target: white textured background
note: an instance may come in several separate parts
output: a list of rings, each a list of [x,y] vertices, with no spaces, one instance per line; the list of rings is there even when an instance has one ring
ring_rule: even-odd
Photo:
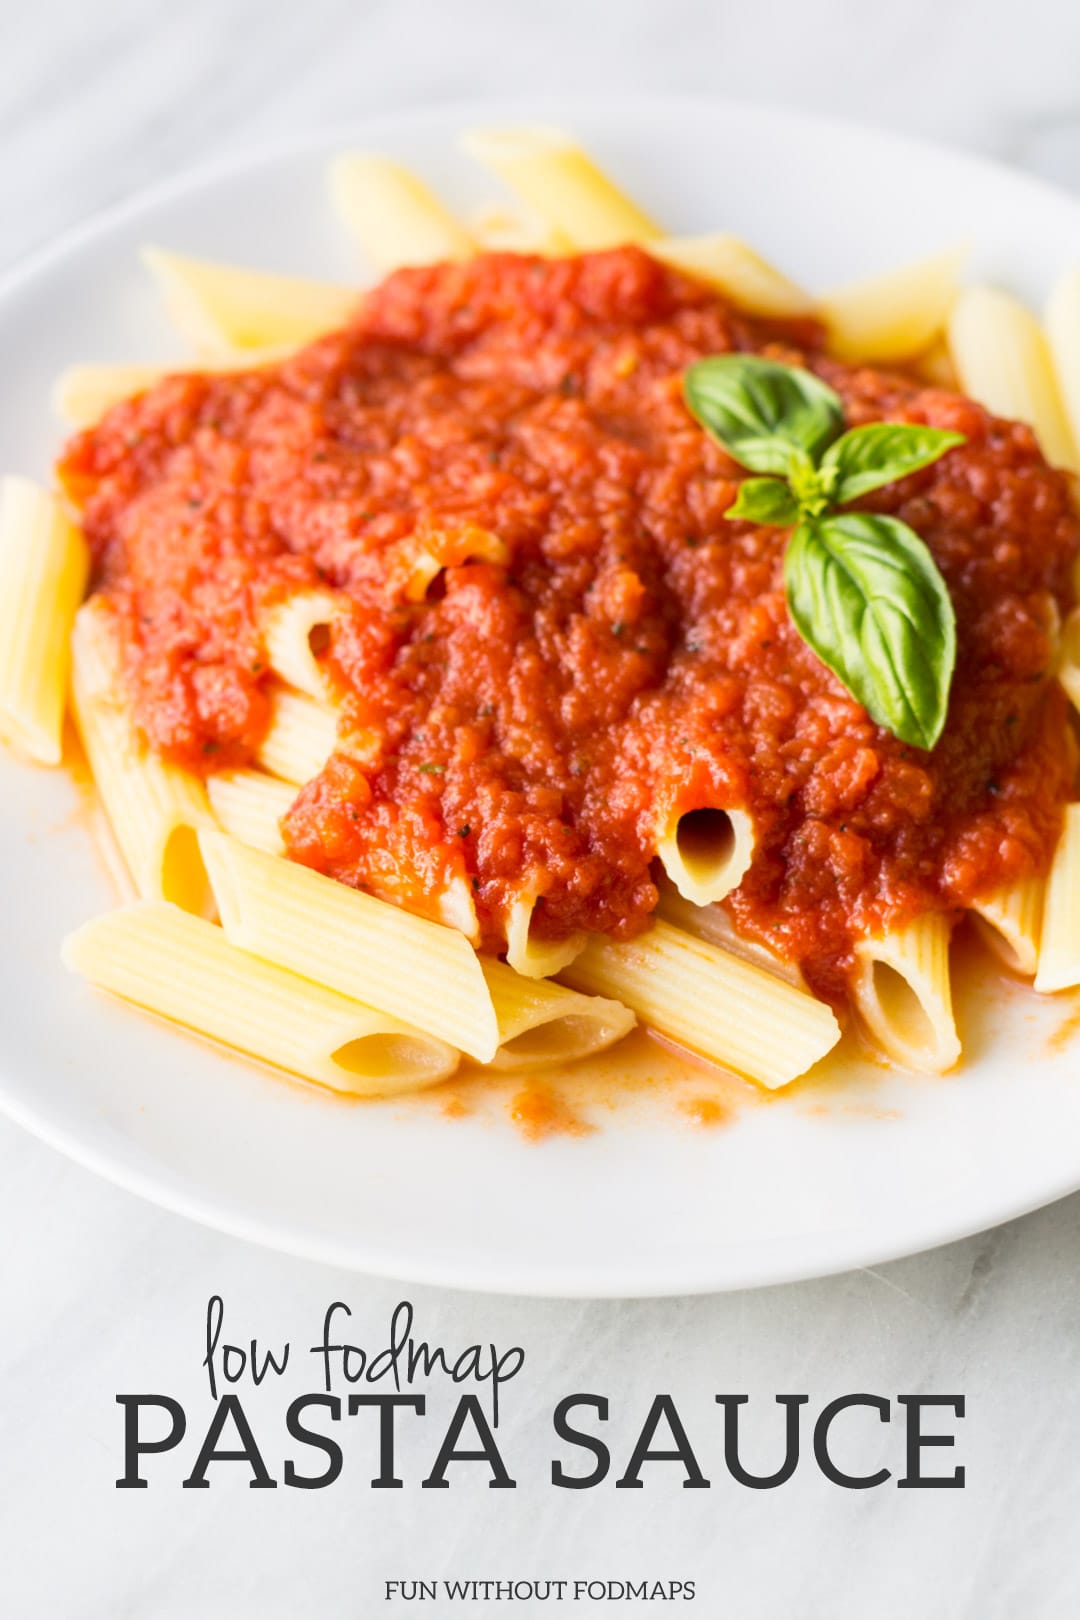
[[[351,1303],[356,1340],[378,1343],[401,1290],[277,1257],[195,1228],[105,1186],[0,1121],[0,1615],[17,1620],[242,1620],[314,1615],[330,1620],[403,1612],[380,1601],[385,1576],[581,1576],[696,1579],[696,1613],[739,1620],[1062,1620],[1080,1612],[1080,1285],[1077,1280],[1080,1198],[938,1253],[824,1282],[708,1300],[614,1305],[500,1301],[411,1289],[422,1332],[453,1346],[478,1338],[527,1346],[527,1368],[507,1395],[502,1433],[518,1491],[370,1492],[371,1436],[349,1430],[344,1478],[328,1492],[253,1492],[223,1475],[210,1492],[114,1492],[120,1448],[116,1390],[168,1389],[206,1417],[198,1363],[206,1295],[223,1292],[237,1333],[309,1344],[331,1298]],[[0,0],[0,261],[6,264],[96,208],[196,161],[383,109],[496,93],[622,89],[737,93],[948,138],[1080,189],[1080,7],[1066,0],[913,0],[891,7],[863,1],[509,0],[184,0],[184,4]],[[780,1493],[746,1493],[723,1479],[714,1391],[749,1391],[760,1409],[747,1428],[753,1460],[765,1470],[778,1442],[765,1405],[776,1391],[808,1391],[814,1404],[858,1388],[891,1395],[920,1389],[965,1391],[967,1491],[839,1493],[806,1469]],[[549,1407],[574,1387],[609,1393],[617,1460],[655,1390],[676,1393],[715,1489],[561,1493],[547,1486]],[[854,1468],[901,1467],[900,1435],[864,1429],[842,1459]],[[286,1453],[274,1397],[252,1404],[272,1470]],[[427,1472],[434,1429],[401,1450],[407,1480]],[[585,1612],[492,1605],[486,1614]]]

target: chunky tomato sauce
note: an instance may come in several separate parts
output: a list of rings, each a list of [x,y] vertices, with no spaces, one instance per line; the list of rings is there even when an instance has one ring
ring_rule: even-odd
[[[657,903],[652,867],[658,825],[682,808],[748,806],[757,827],[756,860],[728,907],[739,929],[799,962],[822,993],[840,995],[853,939],[925,908],[959,908],[1000,882],[1046,868],[1074,766],[1065,707],[1051,675],[1055,621],[1070,603],[1069,572],[1080,537],[1064,476],[1046,466],[1027,427],[996,420],[974,403],[894,374],[846,367],[823,356],[816,327],[757,323],[634,248],[555,261],[505,255],[395,274],[367,296],[353,324],[278,366],[240,376],[178,376],[114,410],[69,445],[61,469],[95,552],[97,583],[121,618],[140,722],[153,749],[203,771],[248,760],[267,722],[270,677],[259,627],[262,609],[298,586],[325,580],[352,599],[326,655],[343,703],[340,750],[299,797],[284,826],[291,856],[337,878],[429,912],[454,875],[472,889],[486,946],[501,947],[507,905],[524,887],[543,896],[537,930],[555,939],[581,927],[631,935]],[[967,444],[865,504],[901,516],[930,544],[957,606],[959,651],[948,729],[931,755],[904,745],[873,724],[792,630],[782,591],[783,532],[725,521],[741,474],[686,413],[680,375],[691,360],[735,347],[811,365],[843,396],[850,425],[885,418],[959,430]],[[446,564],[424,590],[415,562],[423,552]]]

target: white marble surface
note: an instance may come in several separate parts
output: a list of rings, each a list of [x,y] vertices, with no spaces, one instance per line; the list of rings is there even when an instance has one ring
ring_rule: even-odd
[[[402,1290],[274,1256],[188,1225],[107,1187],[1,1121],[0,1128],[0,1614],[21,1620],[348,1617],[411,1612],[382,1602],[383,1579],[442,1576],[668,1578],[698,1582],[697,1613],[743,1619],[1059,1620],[1080,1611],[1080,1392],[1080,1197],[947,1250],[850,1276],[753,1294],[664,1303],[526,1303],[411,1290],[423,1332],[450,1345],[478,1338],[527,1347],[527,1368],[507,1393],[501,1433],[519,1490],[493,1493],[472,1482],[441,1494],[415,1488],[430,1461],[433,1428],[401,1448],[407,1490],[371,1492],[370,1446],[354,1431],[340,1482],[327,1492],[253,1492],[225,1475],[209,1492],[179,1491],[177,1465],[161,1461],[162,1488],[119,1493],[119,1390],[166,1389],[206,1416],[200,1337],[207,1294],[222,1292],[236,1333],[308,1345],[331,1298],[352,1304],[358,1337],[377,1341]],[[380,109],[499,91],[583,90],[597,83],[704,94],[722,88],[952,139],[1080,188],[1080,11],[1067,0],[911,0],[899,8],[843,0],[695,3],[691,0],[442,0],[185,0],[184,5],[42,0],[4,8],[0,89],[0,261],[9,262],[94,209],[190,162]],[[747,1433],[764,1468],[770,1443],[764,1404],[775,1392],[808,1391],[814,1404],[859,1388],[889,1396],[920,1389],[966,1393],[964,1492],[836,1491],[807,1468],[779,1493],[748,1493],[722,1478],[714,1392],[746,1391],[759,1402]],[[655,1390],[675,1392],[715,1488],[687,1493],[663,1478],[643,1491],[556,1492],[547,1483],[550,1406],[571,1388],[609,1393],[617,1457]],[[867,1430],[844,1451],[852,1466],[901,1468],[899,1435]],[[282,1464],[281,1396],[263,1391],[252,1405],[275,1474]],[[426,1605],[425,1613],[571,1613],[544,1605]]]

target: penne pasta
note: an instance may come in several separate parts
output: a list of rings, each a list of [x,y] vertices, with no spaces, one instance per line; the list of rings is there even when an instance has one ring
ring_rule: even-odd
[[[1045,311],[1045,323],[1055,375],[1064,410],[1068,421],[1074,446],[1080,446],[1080,265],[1059,279],[1054,288]]]
[[[721,900],[737,886],[750,866],[754,848],[754,830],[750,815],[739,809],[700,808],[681,814],[674,825],[658,840],[657,853],[667,876],[685,899],[702,906]]]
[[[1029,878],[1000,889],[973,904],[972,912],[978,932],[1007,968],[1021,975],[1031,977],[1036,973],[1046,882],[1041,878]]]
[[[64,940],[63,959],[67,967],[101,988],[248,1055],[340,1092],[370,1097],[387,1096],[431,1086],[453,1074],[460,1057],[451,1046],[397,1020],[258,959],[230,944],[221,929],[168,904],[145,902],[113,911],[88,923]]]
[[[70,367],[60,375],[54,386],[52,398],[54,410],[61,420],[77,428],[88,427],[99,421],[110,408],[155,386],[169,376],[182,373],[185,368],[182,362],[171,365],[82,364]],[[261,349],[223,350],[213,358],[200,358],[200,370],[225,373],[278,362],[291,352],[294,346],[280,344]]]
[[[656,258],[715,289],[749,312],[775,318],[809,316],[815,313],[816,305],[812,296],[770,264],[739,238],[729,234],[718,233],[694,237],[663,237],[648,242],[649,252]]]
[[[548,941],[531,936],[530,930],[537,903],[536,897],[522,896],[511,905],[506,927],[506,961],[515,972],[529,978],[538,979],[553,976],[571,963],[584,947],[586,936],[579,933],[561,941]]]
[[[332,162],[328,175],[330,192],[335,209],[380,271],[388,272],[404,266],[467,259],[475,254],[478,246],[467,230],[412,170],[379,156],[359,153],[343,153]]]
[[[1073,472],[1080,470],[1080,462],[1065,413],[1046,337],[1034,315],[1014,296],[985,286],[965,288],[951,312],[948,329],[949,348],[964,391],[997,415],[1025,422],[1033,428],[1047,461]]]
[[[794,962],[785,961],[754,941],[739,934],[722,905],[709,903],[701,905],[684,898],[670,880],[664,876],[659,883],[660,898],[655,915],[675,927],[704,940],[751,963],[805,991],[806,987],[801,970]]]
[[[771,1089],[782,1087],[806,1071],[836,1045],[841,1030],[830,1008],[761,968],[659,920],[647,932],[626,943],[595,935],[562,978],[574,988],[620,1001],[633,1010],[646,1025],[668,1038]]]
[[[360,297],[354,288],[189,258],[154,247],[143,248],[142,259],[155,278],[174,326],[198,351],[221,357],[233,351],[258,351],[277,346],[300,346],[347,323]]]
[[[226,832],[241,842],[275,855],[284,855],[285,849],[279,823],[295,801],[295,786],[259,771],[239,769],[211,774],[206,783],[210,804],[217,821]]]
[[[480,961],[466,939],[454,929],[418,917],[290,861],[277,859],[214,830],[201,833],[200,845],[227,938],[238,947],[416,1026],[485,1063],[493,1058],[500,1043],[497,1019]]]
[[[264,770],[286,782],[302,786],[321,772],[337,742],[337,717],[334,710],[307,695],[282,688],[272,693],[270,725],[256,751],[256,759]]]
[[[168,901],[197,914],[207,913],[211,897],[196,837],[197,829],[214,827],[214,820],[202,781],[149,751],[141,741],[125,691],[120,649],[111,612],[100,598],[93,598],[77,612],[72,639],[72,696],[76,722],[104,810],[140,897]]]
[[[1049,993],[1080,985],[1080,809],[1078,803],[1066,806],[1065,818],[1048,879],[1034,987],[1037,992]]]
[[[70,657],[70,637],[75,615],[86,585],[90,559],[84,537],[67,518],[57,498],[23,477],[6,477],[0,480],[0,738],[42,764],[59,765],[62,754],[62,731]]]
[[[520,975],[509,966],[489,958],[481,961],[498,1023],[499,1045],[490,1067],[503,1071],[574,1062],[605,1049],[624,1037],[636,1023],[634,1012],[617,1001],[576,991],[559,984]]]
[[[557,237],[543,221],[529,215],[525,211],[500,207],[487,207],[478,211],[470,220],[470,232],[479,250],[485,252],[510,252],[527,254],[550,255],[558,251],[559,243]]]
[[[876,938],[861,941],[855,946],[856,972],[852,989],[855,1006],[867,1028],[888,1056],[913,1069],[940,1074],[954,1065],[962,1052],[953,1014],[949,966],[950,918],[939,912],[927,912],[908,924]]]
[[[959,277],[968,253],[966,248],[956,247],[827,293],[818,300],[818,312],[827,325],[830,349],[843,359],[858,361],[893,361],[909,359],[928,349],[944,332],[959,291]]]
[[[649,243],[661,235],[660,228],[629,199],[567,134],[542,126],[470,131],[461,142],[467,153],[497,175],[529,211],[543,221],[558,251],[593,251],[630,243]]]
[[[348,600],[325,588],[317,587],[295,593],[268,610],[261,628],[269,662],[276,675],[288,685],[317,699],[325,700],[328,695],[327,681],[320,657],[329,645],[330,626],[335,615],[349,605]]]

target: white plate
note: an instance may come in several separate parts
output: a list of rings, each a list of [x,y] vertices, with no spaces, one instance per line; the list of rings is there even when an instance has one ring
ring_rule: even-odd
[[[267,1244],[360,1270],[481,1289],[571,1295],[646,1295],[758,1285],[876,1262],[963,1235],[1052,1200],[1080,1185],[1080,1050],[1052,1040],[1064,1013],[1020,988],[993,984],[961,1002],[967,1057],[958,1074],[935,1082],[857,1069],[766,1108],[749,1108],[723,1129],[694,1130],[665,1097],[614,1109],[594,1134],[526,1143],[501,1116],[449,1120],[421,1101],[351,1107],[276,1079],[98,997],[59,967],[60,935],[114,900],[69,779],[1,762],[0,875],[2,882],[0,1100],[9,1113],[58,1147],[128,1188],[197,1219]],[[1057,271],[1080,259],[1080,203],[1037,182],[961,155],[874,132],[746,105],[590,100],[571,105],[466,107],[374,121],[314,144],[204,173],[144,196],[70,236],[0,287],[5,364],[0,404],[0,465],[44,475],[61,436],[47,406],[51,379],[73,360],[136,360],[177,354],[135,254],[143,241],[277,269],[346,279],[357,267],[324,198],[324,159],[347,142],[383,149],[417,166],[463,209],[488,198],[491,186],[453,151],[456,131],[476,121],[545,118],[569,124],[641,201],[674,230],[733,228],[813,287],[850,278],[966,236],[977,244],[977,269],[1039,302]]]

